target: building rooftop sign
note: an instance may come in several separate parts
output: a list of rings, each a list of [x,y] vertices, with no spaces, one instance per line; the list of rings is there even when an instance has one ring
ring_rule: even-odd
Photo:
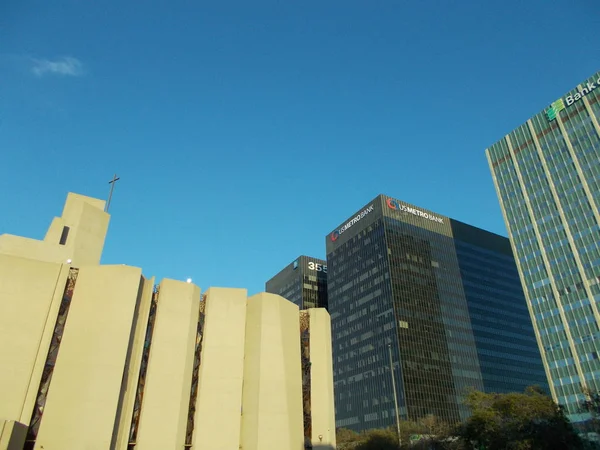
[[[569,95],[563,99],[561,98],[551,104],[550,108],[546,112],[547,119],[551,121],[555,119],[560,111],[564,110],[568,106],[570,106],[587,95],[595,89],[600,85],[600,78],[594,82],[589,82],[580,90],[573,95]]]
[[[444,223],[443,219],[430,213],[427,213],[410,206],[405,205],[394,199],[388,198],[386,201],[388,207],[393,210],[405,212],[439,223]]]
[[[338,239],[340,235],[359,221],[368,214],[374,210],[373,205],[370,205],[349,221],[344,225],[337,230],[333,231],[330,236],[331,241],[334,242]]]

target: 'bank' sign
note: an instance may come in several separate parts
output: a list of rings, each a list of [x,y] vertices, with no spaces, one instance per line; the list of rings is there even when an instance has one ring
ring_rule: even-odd
[[[443,219],[430,213],[427,213],[417,209],[403,204],[398,201],[391,198],[388,198],[386,201],[387,205],[390,209],[405,212],[439,223],[443,223]]]
[[[557,116],[559,112],[563,110],[568,106],[570,106],[593,91],[596,87],[600,85],[600,78],[594,82],[588,83],[580,90],[574,94],[558,100],[552,103],[550,107],[546,112],[547,117],[549,121],[554,120]]]
[[[374,210],[373,205],[370,205],[356,216],[340,228],[332,232],[330,236],[331,241],[334,242],[338,239],[340,235],[359,221],[368,214]]]

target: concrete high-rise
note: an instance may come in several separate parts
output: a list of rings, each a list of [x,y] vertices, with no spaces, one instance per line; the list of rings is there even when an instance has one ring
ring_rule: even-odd
[[[299,450],[307,446],[322,450],[335,449],[335,430],[330,319],[324,307],[304,310],[278,295],[263,292],[249,298],[245,289],[209,288],[203,295],[194,283],[166,279],[158,284],[142,275],[142,269],[124,265],[99,265],[109,219],[102,201],[70,193],[62,216],[54,220],[43,242],[11,235],[0,235],[0,406],[0,449],[123,450],[155,450],[192,448],[200,450]]]
[[[546,389],[546,379],[508,239],[380,194],[326,236],[328,275],[328,300],[332,323],[335,396],[337,426],[359,430],[393,425],[395,421],[395,403],[390,371],[390,349],[400,415],[403,419],[416,420],[431,414],[446,422],[453,423],[465,418],[469,412],[461,400],[469,388],[495,392],[523,391],[528,385],[540,385]]]
[[[280,295],[295,304],[301,309],[314,308],[327,308],[327,265],[326,261],[306,256],[301,256],[288,265],[266,283],[265,291],[274,294]]]
[[[552,103],[549,108],[537,114],[489,148],[486,152],[525,294],[554,399],[566,408],[572,421],[584,421],[590,416],[581,413],[579,405],[584,398],[586,390],[600,391],[600,108],[600,71]]]

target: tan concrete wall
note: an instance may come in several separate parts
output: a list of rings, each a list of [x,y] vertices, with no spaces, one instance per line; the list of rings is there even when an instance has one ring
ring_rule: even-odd
[[[35,260],[57,263],[64,263],[69,259],[71,254],[70,249],[63,246],[55,245],[50,245],[43,241],[37,240],[6,234],[0,235],[0,254],[11,255],[11,256],[27,258]]]
[[[248,299],[246,330],[241,447],[245,450],[265,450],[269,449],[288,450],[304,450],[302,390],[300,346],[299,315],[298,307],[292,303],[275,294],[261,293]]]
[[[88,197],[73,193],[69,193],[64,207],[62,216],[53,220],[43,241],[5,234],[0,236],[0,253],[55,263],[66,263],[69,259],[74,266],[96,265],[100,263],[102,252],[110,218],[108,214],[103,211],[105,201]],[[64,226],[70,227],[65,245],[59,245]]]
[[[41,372],[46,359],[50,340],[68,273],[68,268],[61,265],[0,254],[0,359],[2,366],[0,373],[0,418],[14,420],[28,424],[30,419],[41,376]]]
[[[47,450],[68,450],[72,449],[105,450],[111,447],[122,388],[123,375],[132,331],[132,324],[142,278],[140,269],[126,266],[91,266],[80,269],[48,395],[35,448]]]
[[[62,217],[69,222],[73,223],[72,221],[72,217],[75,217],[75,221],[79,214],[77,209],[79,202],[87,204],[99,210],[103,211],[105,207],[106,201],[76,193],[69,192],[62,212]],[[70,211],[75,211],[75,214],[72,216]]]
[[[199,312],[200,290],[196,285],[172,280],[163,280],[160,289],[153,335],[150,351],[136,450],[155,450],[182,449],[185,441],[193,365],[195,342]]]
[[[116,450],[127,450],[129,441],[129,436],[137,389],[147,327],[155,279],[154,277],[148,280],[144,280],[142,289],[139,292],[140,298],[139,298],[133,326],[133,332],[130,337],[130,341],[127,365],[122,391],[123,395],[120,404],[121,408],[119,412],[119,425],[115,431],[116,434],[114,440]]]
[[[77,266],[92,265],[96,265],[100,263],[101,257],[108,228],[110,216],[102,210],[95,207],[88,203],[83,203],[81,207],[81,214],[76,223],[71,229],[66,244],[72,250],[72,264]]]
[[[311,377],[311,407],[312,429],[312,440],[313,446],[322,445],[331,445],[334,449],[336,444],[335,431],[335,415],[333,381],[332,349],[330,316],[324,308],[308,309],[309,314]]]
[[[199,368],[199,385],[196,406],[193,446],[194,450],[238,450],[240,442],[240,434],[245,341],[247,291],[243,289],[212,288],[207,291],[204,332],[201,355],[201,364]]]
[[[0,450],[22,450],[25,442],[27,431],[27,426],[19,422],[2,420],[0,418]]]
[[[49,228],[48,229],[44,238],[43,242],[47,244],[59,244],[63,233],[64,226],[66,225],[64,220],[60,217],[54,217]]]
[[[45,238],[45,242],[56,246],[59,242],[63,226],[69,227],[69,232],[65,245],[69,250],[73,266],[99,265],[110,218],[104,211],[105,201],[73,193],[69,193],[66,200],[60,220],[54,220]]]

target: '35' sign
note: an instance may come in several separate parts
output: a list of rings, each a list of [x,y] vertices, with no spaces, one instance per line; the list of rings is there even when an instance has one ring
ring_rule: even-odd
[[[308,261],[308,266],[309,270],[315,270],[320,272],[321,271],[327,273],[327,265],[322,265],[324,264],[317,263],[310,261],[309,263]]]

